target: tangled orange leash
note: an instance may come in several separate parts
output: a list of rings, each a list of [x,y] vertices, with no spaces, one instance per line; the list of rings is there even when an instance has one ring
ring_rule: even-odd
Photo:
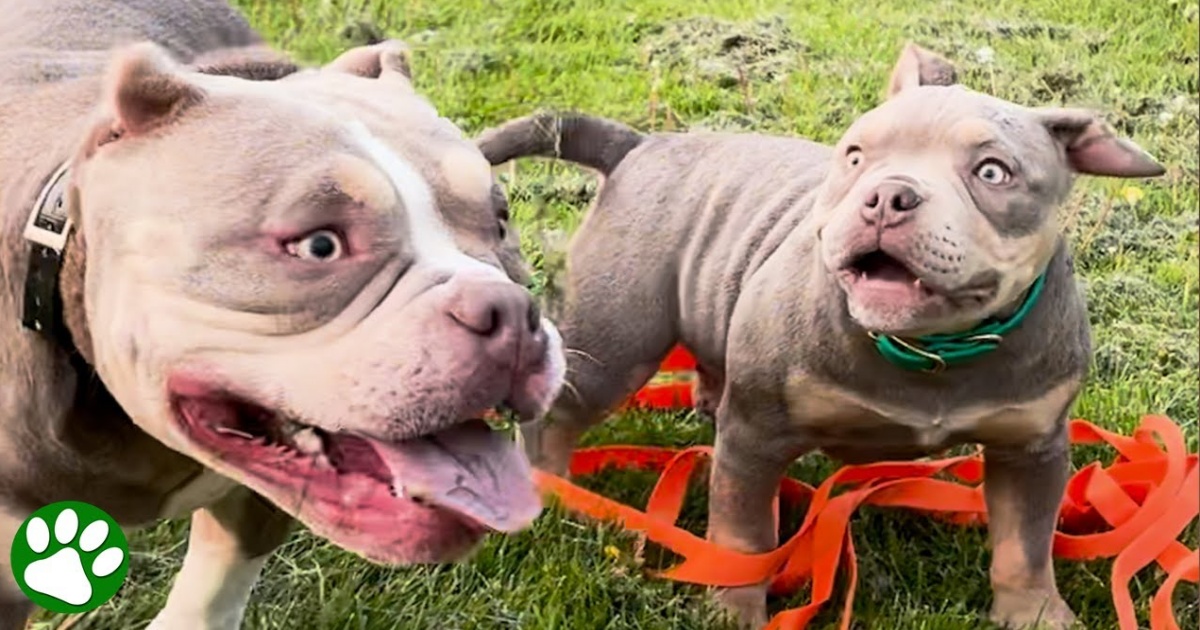
[[[712,586],[740,586],[770,581],[772,595],[786,595],[811,582],[811,603],[775,614],[766,630],[802,630],[832,597],[838,568],[844,561],[849,583],[839,627],[849,629],[857,575],[857,562],[848,521],[860,505],[903,507],[931,513],[956,524],[985,524],[987,516],[982,487],[983,459],[978,455],[917,462],[888,462],[842,468],[815,488],[788,477],[781,483],[780,498],[789,502],[809,500],[806,517],[796,534],[773,551],[750,555],[717,546],[675,525],[695,466],[712,455],[710,446],[679,449],[635,446],[611,446],[576,450],[569,465],[572,476],[590,475],[612,465],[661,472],[645,509],[640,511],[579,487],[560,477],[535,470],[535,478],[542,491],[556,496],[567,509],[588,517],[615,522],[682,556],[682,562],[657,574],[668,579]],[[1182,430],[1166,416],[1145,416],[1131,437],[1109,432],[1081,419],[1070,423],[1071,444],[1107,444],[1118,453],[1114,463],[1106,467],[1094,462],[1074,474],[1067,485],[1053,544],[1054,557],[1077,560],[1113,558],[1111,588],[1120,630],[1137,630],[1138,624],[1128,582],[1140,569],[1157,562],[1167,577],[1151,601],[1150,630],[1180,630],[1172,610],[1172,594],[1179,582],[1200,583],[1200,552],[1181,543],[1178,537],[1200,512],[1200,470],[1197,453],[1188,454]],[[689,382],[670,379],[693,371],[696,363],[684,349],[678,348],[663,362],[660,378],[637,393],[629,404],[654,408],[690,407],[692,394]]]

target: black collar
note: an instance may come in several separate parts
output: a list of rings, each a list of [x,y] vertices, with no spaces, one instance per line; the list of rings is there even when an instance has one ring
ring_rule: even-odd
[[[87,366],[72,339],[63,317],[63,304],[59,286],[65,251],[74,227],[69,212],[68,194],[69,188],[69,164],[63,164],[51,176],[41,190],[31,211],[23,235],[29,243],[29,259],[25,282],[22,324],[60,346],[71,356],[72,363],[78,369]]]

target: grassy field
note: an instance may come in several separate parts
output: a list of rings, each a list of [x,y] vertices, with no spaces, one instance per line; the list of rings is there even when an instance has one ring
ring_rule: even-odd
[[[1200,270],[1197,252],[1198,203],[1197,3],[1193,0],[1041,0],[959,3],[942,0],[823,2],[808,0],[284,0],[239,2],[272,42],[310,62],[322,62],[374,33],[403,38],[414,48],[416,84],[443,113],[471,133],[539,107],[576,108],[626,121],[642,129],[745,129],[834,141],[853,118],[877,104],[888,73],[904,40],[913,39],[956,60],[968,85],[1024,104],[1093,106],[1168,166],[1168,176],[1151,182],[1082,179],[1063,214],[1089,295],[1096,347],[1093,377],[1073,413],[1127,431],[1145,413],[1167,413],[1187,429],[1190,449],[1196,449]],[[470,563],[448,568],[381,570],[300,532],[271,560],[247,614],[247,628],[549,629],[724,628],[701,588],[644,578],[643,568],[664,562],[652,553],[640,558],[630,537],[549,510],[528,533],[488,542]],[[989,601],[985,534],[897,511],[869,510],[856,517],[854,532],[861,563],[854,627],[890,629],[981,628]],[[543,282],[560,260],[558,249],[596,188],[593,180],[571,167],[530,161],[504,173],[530,256]],[[183,555],[186,523],[169,523],[135,537],[130,579],[117,599],[75,624],[76,628],[142,628],[162,604]],[[711,429],[690,414],[630,413],[590,434],[587,442],[686,445],[711,441]],[[1090,629],[1116,627],[1109,592],[1110,562],[1056,564],[1062,593]],[[637,473],[611,473],[587,483],[627,502],[643,501],[652,479]],[[1175,605],[1182,628],[1200,624],[1196,589],[1180,588]],[[1155,568],[1140,573],[1133,592],[1143,615],[1162,574]],[[831,470],[831,463],[816,455],[797,464],[795,475],[814,483]],[[703,495],[698,492],[686,511],[688,527],[703,530]],[[830,605],[814,627],[835,627],[839,605]],[[773,610],[808,601],[804,592],[787,601],[771,601]],[[1104,454],[1080,449],[1077,465]],[[62,620],[45,614],[37,626],[56,627]]]

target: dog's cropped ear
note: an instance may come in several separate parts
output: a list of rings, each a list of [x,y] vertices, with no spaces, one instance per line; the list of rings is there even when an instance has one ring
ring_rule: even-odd
[[[393,39],[370,45],[357,47],[347,50],[322,68],[326,71],[349,73],[366,78],[380,78],[395,77],[410,81],[412,77],[411,70],[411,51],[402,41]]]
[[[891,98],[903,90],[923,85],[952,85],[957,83],[957,72],[950,60],[910,42],[904,47],[890,77],[886,97]]]
[[[107,127],[96,139],[97,144],[104,144],[122,137],[142,135],[153,131],[173,121],[188,108],[203,100],[204,92],[186,77],[180,64],[175,61],[166,50],[155,44],[145,42],[132,45],[116,53],[106,72],[103,85],[103,101],[106,113],[111,119]]]
[[[1116,135],[1115,131],[1096,113],[1088,110],[1069,108],[1047,108],[1036,110],[1038,117],[1054,139],[1063,146],[1070,165],[1078,173],[1093,175],[1129,178],[1161,176],[1165,173],[1164,167],[1134,142]]]

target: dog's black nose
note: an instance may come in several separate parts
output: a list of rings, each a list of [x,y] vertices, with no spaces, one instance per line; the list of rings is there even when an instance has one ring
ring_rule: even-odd
[[[897,181],[887,181],[878,185],[866,195],[862,209],[862,217],[870,224],[881,222],[890,227],[901,222],[906,218],[908,212],[920,206],[924,199],[920,193],[910,184]]]

